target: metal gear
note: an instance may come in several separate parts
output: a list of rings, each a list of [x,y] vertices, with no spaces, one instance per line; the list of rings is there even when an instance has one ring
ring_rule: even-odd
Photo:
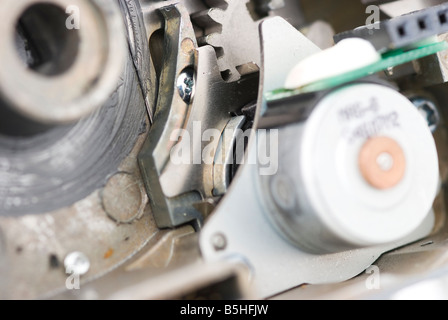
[[[248,7],[250,0],[204,0],[211,8],[196,14],[192,17],[196,24],[204,28],[204,35],[198,39],[199,44],[214,46],[218,59],[218,65],[224,79],[229,82],[236,81],[243,75],[257,71],[260,64],[260,41],[258,28],[260,22],[254,21]]]

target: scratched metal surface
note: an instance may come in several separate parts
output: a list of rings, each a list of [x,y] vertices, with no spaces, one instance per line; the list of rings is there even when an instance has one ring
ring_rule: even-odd
[[[43,134],[25,138],[0,136],[0,299],[32,299],[46,296],[65,289],[67,277],[63,263],[65,257],[76,250],[82,252],[89,258],[91,266],[89,272],[80,279],[82,283],[88,282],[116,268],[131,258],[159,232],[154,222],[143,185],[136,159],[149,130],[149,120],[146,112],[145,103],[132,60],[129,56],[122,75],[117,84],[117,88],[103,107],[92,115],[74,125],[53,128]]]
[[[140,192],[143,188],[136,161],[137,153],[144,139],[140,139],[130,154],[119,166],[117,172],[126,172],[130,179],[128,187],[121,190],[121,196],[116,199],[112,213],[104,204],[102,195],[105,190],[117,188],[116,184],[106,183],[105,187],[95,191],[87,197],[68,207],[41,215],[28,215],[17,218],[7,217],[0,218],[0,251],[0,299],[31,299],[48,296],[65,290],[68,276],[62,262],[69,253],[77,251],[82,252],[89,258],[91,266],[89,272],[81,278],[81,283],[85,283],[104,275],[126,262],[141,250],[159,231],[154,222],[147,199]],[[126,217],[127,223],[117,221],[121,217]],[[129,212],[129,208],[134,208],[135,212]]]
[[[40,135],[24,138],[0,136],[0,216],[14,216],[43,213],[70,205],[82,199],[104,185],[108,176],[116,170],[121,162],[131,151],[138,137],[145,130],[145,110],[141,92],[136,82],[135,70],[129,59],[116,90],[105,105],[89,117],[70,127],[57,127]]]

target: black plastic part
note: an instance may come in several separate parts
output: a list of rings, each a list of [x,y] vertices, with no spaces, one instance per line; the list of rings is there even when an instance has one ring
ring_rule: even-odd
[[[304,122],[307,120],[321,100],[329,94],[334,91],[347,86],[363,83],[368,83],[377,84],[389,87],[395,90],[398,90],[394,85],[381,79],[377,75],[373,75],[332,88],[320,91],[309,93],[305,93],[296,95],[282,99],[267,102],[267,107],[261,118],[259,120],[257,128],[262,129],[267,129],[283,127],[284,126],[295,123]]]
[[[377,25],[364,26],[356,29],[338,34],[334,37],[336,43],[344,39],[356,37],[365,39],[372,43],[378,51],[384,51],[406,47],[436,35],[442,34],[448,32],[448,2],[440,5],[418,11],[405,15],[381,22]]]

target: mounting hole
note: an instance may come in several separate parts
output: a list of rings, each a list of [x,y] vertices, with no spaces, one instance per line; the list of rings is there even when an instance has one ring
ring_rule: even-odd
[[[443,12],[444,13],[440,13],[439,16],[439,21],[441,25],[443,25],[447,23],[448,23],[447,13],[448,13],[448,12]]]
[[[52,269],[58,269],[61,265],[61,263],[57,255],[53,254],[52,254],[50,255],[49,256],[49,267]]]
[[[406,30],[404,25],[400,26],[399,26],[397,30],[398,31],[398,35],[401,37],[405,37],[406,35]]]
[[[55,76],[65,73],[74,63],[78,54],[79,44],[80,43],[79,32],[76,28],[70,29],[65,25],[70,18],[63,8],[49,3],[40,3],[29,6],[21,15],[16,24],[16,37],[15,42],[17,53],[25,65],[30,69],[44,76]]]
[[[419,19],[418,22],[419,28],[422,30],[426,30],[427,28],[427,23],[425,19]]]

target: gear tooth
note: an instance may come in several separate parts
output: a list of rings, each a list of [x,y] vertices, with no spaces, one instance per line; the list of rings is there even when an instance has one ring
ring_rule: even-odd
[[[232,82],[240,79],[242,75],[238,70],[238,66],[244,66],[249,63],[259,65],[260,56],[259,37],[258,29],[259,23],[253,20],[253,19],[246,4],[251,0],[204,0],[210,4],[214,4],[207,14],[209,20],[206,24],[205,35],[201,38],[201,42],[213,46],[215,50],[218,61],[218,66],[222,74],[224,80]],[[248,35],[244,37],[237,36],[241,29],[248,31]],[[241,68],[245,72],[251,72],[251,70],[256,68]],[[206,22],[202,16],[199,20]]]
[[[220,40],[220,34],[217,33],[213,33],[206,36],[206,42],[210,45],[214,47],[220,47],[222,46],[222,42]]]
[[[224,55],[220,57],[217,59],[218,65],[221,71],[222,79],[228,82],[232,82],[240,80],[241,76],[237,69],[237,68],[230,64],[230,61],[228,61],[228,56],[227,58],[225,54]]]
[[[228,69],[222,72],[221,71],[222,77],[223,79],[228,82],[233,82],[237,81],[241,79],[241,75],[239,73],[236,68],[232,68],[232,67]]]
[[[205,0],[205,3],[209,6],[213,8],[219,7],[217,8],[220,8],[227,7],[231,1],[223,0]],[[238,1],[240,0],[236,0]]]
[[[192,15],[191,18],[197,25],[204,28],[215,22],[213,21],[209,15],[209,10],[203,10],[205,11],[201,11]]]
[[[208,11],[208,15],[211,19],[220,24],[222,24],[225,18],[224,10],[217,8],[212,8]]]

